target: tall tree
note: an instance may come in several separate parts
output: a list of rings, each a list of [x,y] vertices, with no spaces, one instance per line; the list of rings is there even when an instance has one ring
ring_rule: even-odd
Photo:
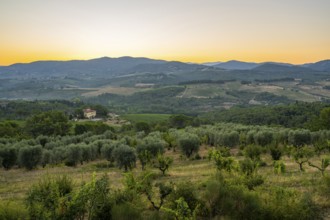
[[[46,112],[35,115],[29,118],[26,123],[26,129],[29,133],[35,137],[40,136],[38,135],[54,136],[58,136],[58,135],[62,136],[68,134],[70,128],[70,124],[68,119],[66,115],[62,112],[58,111],[48,111],[50,112]]]

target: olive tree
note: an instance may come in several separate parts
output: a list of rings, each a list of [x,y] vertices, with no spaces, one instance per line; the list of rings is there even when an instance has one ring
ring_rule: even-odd
[[[164,177],[166,171],[168,170],[170,166],[173,162],[173,158],[171,157],[165,156],[161,154],[158,154],[157,159],[156,166],[162,173]]]
[[[185,133],[184,135],[183,133],[179,139],[179,145],[182,152],[185,155],[189,158],[193,153],[197,153],[199,150],[200,145],[200,141],[197,135],[188,133]]]
[[[137,149],[137,151],[138,157],[141,163],[142,169],[143,171],[148,162],[150,162],[152,158],[154,158],[159,154],[163,154],[166,144],[166,142],[162,139],[156,136],[148,136],[143,139],[143,140],[139,142],[136,149]]]
[[[291,154],[293,157],[295,161],[299,166],[300,171],[302,172],[304,171],[303,164],[307,163],[312,156],[314,155],[314,150],[307,146],[302,146],[304,147],[291,147]]]
[[[29,170],[31,170],[37,167],[37,165],[41,162],[42,156],[42,147],[39,145],[35,146],[29,146],[23,147],[19,149],[18,157],[18,161],[20,165],[20,166],[24,167]]]
[[[66,152],[66,160],[65,164],[68,166],[72,166],[75,167],[78,163],[82,161],[82,149],[77,145],[72,144],[68,146]]]
[[[311,135],[310,131],[306,130],[297,130],[293,131],[290,131],[289,134],[288,139],[289,143],[293,145],[293,146],[300,147],[304,145],[307,145],[311,143]]]
[[[261,130],[262,131],[258,131],[254,136],[254,140],[256,144],[261,146],[265,146],[269,144],[273,141],[273,133],[269,131],[265,131]]]
[[[127,169],[131,169],[135,166],[136,162],[136,153],[135,149],[130,147],[127,145],[121,144],[121,145],[117,147],[114,151],[114,157],[118,167],[121,169],[123,167],[126,173],[129,170]]]

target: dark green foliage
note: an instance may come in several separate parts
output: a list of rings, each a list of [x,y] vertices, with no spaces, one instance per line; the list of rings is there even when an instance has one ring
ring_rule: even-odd
[[[290,131],[289,134],[288,139],[289,143],[295,146],[300,146],[307,145],[311,143],[311,134],[309,130],[296,130],[294,131]]]
[[[47,136],[40,135],[42,136],[38,136],[36,139],[37,142],[43,147],[45,147],[46,144],[50,142],[50,138]]]
[[[267,212],[262,206],[261,202],[255,194],[247,191],[243,187],[232,185],[228,185],[222,180],[218,180],[209,182],[206,187],[206,192],[202,198],[205,203],[206,207],[208,211],[208,217],[211,218],[218,216],[226,217],[232,219],[264,219]]]
[[[65,197],[71,192],[73,187],[72,180],[64,176],[56,179],[52,179],[48,177],[44,178],[37,184],[32,186],[28,193],[26,200],[27,205],[29,213],[29,217],[32,219],[56,219],[62,215],[61,211],[62,207],[61,206],[68,202],[68,198]]]
[[[217,133],[215,137],[216,139],[216,145],[221,146],[223,146],[231,148],[237,146],[239,143],[239,133],[236,131],[232,131],[230,132],[223,132]]]
[[[112,143],[111,142],[103,144],[102,148],[101,149],[101,153],[102,157],[109,161],[110,163],[110,164],[114,161],[114,157],[113,152],[115,148],[115,145]]]
[[[13,167],[16,163],[18,155],[17,149],[16,149],[13,147],[5,146],[7,147],[0,148],[0,156],[2,159],[2,167],[3,167],[7,170]]]
[[[82,149],[77,145],[72,144],[67,147],[66,152],[65,158],[66,158],[65,164],[68,166],[73,166],[75,167],[78,163],[82,161]]]
[[[190,210],[194,210],[198,207],[200,202],[199,199],[196,186],[191,182],[182,182],[184,183],[179,183],[176,185],[175,186],[173,191],[169,197],[170,207],[172,209],[174,209],[176,206],[176,202],[178,199],[183,198],[186,202]]]
[[[285,127],[294,128],[311,128],[314,130],[318,130],[322,129],[319,124],[319,115],[322,109],[329,106],[329,104],[319,102],[307,103],[301,102],[297,102],[289,105],[269,106],[243,107],[235,107],[228,110],[224,110],[213,112],[208,113],[202,116],[203,120],[204,118],[211,123],[218,122],[226,122],[239,123],[249,125],[280,125]],[[313,124],[315,119],[317,121],[315,126]]]
[[[249,176],[251,176],[255,174],[258,168],[258,163],[249,158],[244,158],[246,159],[242,160],[239,162],[241,171],[246,175]]]
[[[20,125],[14,122],[10,121],[3,121],[5,122],[0,122],[0,137],[8,138],[12,137],[15,138],[23,136],[22,133],[23,129],[22,128]]]
[[[297,192],[297,193],[281,187],[273,186],[268,189],[268,197],[264,199],[265,208],[268,210],[268,214],[267,219],[293,219],[291,220],[300,219],[304,220],[315,219],[322,219],[320,213],[320,208],[314,202],[309,194]]]
[[[330,107],[326,108],[325,108],[321,110],[320,115],[320,119],[321,125],[323,129],[328,129],[329,131],[330,127]]]
[[[113,128],[106,124],[102,122],[83,122],[85,123],[80,123],[75,125],[74,130],[75,134],[78,135],[88,132],[92,132],[91,133],[96,135],[105,133],[106,131],[113,132],[114,130]]]
[[[263,184],[264,182],[264,178],[260,175],[249,175],[245,177],[244,182],[244,183],[249,190],[253,190],[256,187]]]
[[[179,139],[179,145],[181,150],[183,154],[189,158],[193,153],[197,153],[199,150],[200,145],[200,141],[197,135],[188,133],[184,133],[186,134],[181,135]]]
[[[254,139],[256,144],[261,146],[265,146],[269,144],[273,141],[273,134],[271,132],[267,131],[261,131],[257,132],[254,136]]]
[[[51,151],[46,149],[42,151],[42,153],[41,164],[43,168],[48,164],[52,163],[53,161],[53,156]]]
[[[280,160],[282,155],[282,151],[284,151],[279,147],[275,146],[271,146],[270,149],[270,153],[272,157],[273,160],[276,161]]]
[[[28,170],[31,170],[37,167],[37,165],[41,162],[42,158],[42,148],[39,144],[39,146],[28,146],[20,148],[18,154],[18,161],[20,165],[20,166],[24,167]]]
[[[147,136],[138,144],[136,149],[138,154],[145,151],[149,152],[153,158],[154,157],[158,155],[156,154],[163,154],[165,149],[166,143],[165,141],[158,137],[154,136]]]
[[[142,170],[145,170],[146,165],[151,162],[151,161],[153,157],[149,151],[145,150],[144,151],[140,151],[138,154],[138,157],[140,161]]]
[[[184,115],[174,115],[169,118],[169,123],[171,127],[176,128],[183,128],[187,126],[192,124],[193,119],[191,117]]]
[[[128,169],[133,169],[131,168],[135,167],[136,159],[136,154],[135,149],[132,148],[126,145],[122,144],[115,149],[113,153],[118,167],[120,168],[124,168],[124,169],[127,173]]]
[[[136,220],[140,220],[143,219],[141,211],[136,207],[133,205],[129,203],[123,203],[114,206],[112,212],[112,219],[128,220],[132,220],[132,219]]]
[[[233,158],[228,156],[223,156],[221,152],[221,151],[216,150],[212,150],[210,151],[209,152],[209,160],[213,160],[215,164],[217,169],[220,171],[224,170],[228,172],[231,172],[234,167],[234,162],[235,162]]]
[[[151,129],[149,124],[145,122],[138,122],[135,124],[135,128],[137,132],[142,131],[143,131],[147,134],[149,133]]]
[[[245,156],[255,161],[260,161],[260,156],[262,152],[262,148],[260,146],[250,145],[246,147],[245,146],[244,152]]]
[[[36,137],[40,135],[53,136],[61,135],[62,136],[68,134],[70,127],[70,125],[67,117],[63,112],[57,111],[49,111],[51,112],[46,112],[35,115],[30,118],[26,121],[26,129],[32,136]]]
[[[110,197],[109,190],[109,184],[107,176],[103,176],[103,177],[99,179],[95,179],[95,177],[93,177],[92,181],[81,186],[78,192],[74,196],[71,202],[68,204],[69,206],[67,213],[65,213],[65,217],[68,219],[112,219],[112,215],[111,210],[113,205]]]

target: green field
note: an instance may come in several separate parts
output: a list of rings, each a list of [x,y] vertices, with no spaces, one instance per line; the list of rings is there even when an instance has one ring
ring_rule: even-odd
[[[138,123],[136,122],[158,123],[157,122],[167,121],[171,115],[172,114],[126,114],[121,116],[122,118],[132,122]]]

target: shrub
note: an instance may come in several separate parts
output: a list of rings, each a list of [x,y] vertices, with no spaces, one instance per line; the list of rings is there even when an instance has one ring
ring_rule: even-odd
[[[0,148],[0,156],[2,159],[2,166],[7,170],[8,170],[13,167],[16,163],[17,159],[17,152],[16,148],[7,146],[6,147]]]
[[[251,159],[256,161],[260,161],[260,156],[262,152],[262,148],[260,146],[251,145],[247,146],[244,150],[245,156]]]
[[[47,177],[44,178],[36,184],[31,187],[27,194],[26,202],[27,204],[30,219],[59,219],[62,213],[61,214],[62,209],[61,205],[65,205],[65,200],[62,198],[67,195],[71,192],[73,187],[71,179],[64,176],[54,179]]]
[[[280,174],[285,173],[286,169],[286,168],[285,164],[281,161],[274,161],[274,173],[276,174]]]
[[[23,205],[16,202],[7,201],[7,202],[4,201],[0,201],[0,219],[7,220],[27,219],[28,219],[28,213],[26,209]]]
[[[270,148],[270,153],[272,157],[272,159],[276,161],[280,160],[280,159],[282,155],[282,149],[278,148],[280,147],[274,147],[274,146]]]

